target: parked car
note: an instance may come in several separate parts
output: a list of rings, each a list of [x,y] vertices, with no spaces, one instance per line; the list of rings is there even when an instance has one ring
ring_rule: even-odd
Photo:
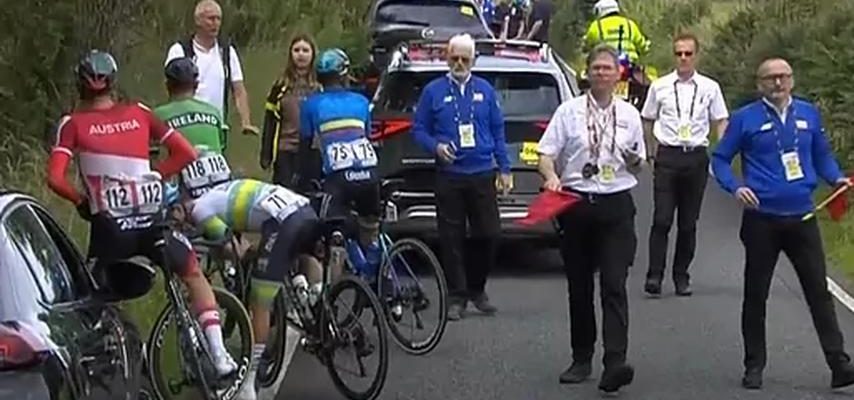
[[[376,0],[369,10],[368,17],[372,40],[370,54],[375,71],[381,73],[390,61],[389,57],[397,46],[408,41],[424,39],[439,41],[446,41],[455,34],[467,33],[476,38],[494,38],[482,15],[479,8],[473,0]]]
[[[535,148],[552,115],[561,103],[580,93],[574,71],[546,44],[524,41],[501,41],[491,39],[476,41],[478,55],[472,73],[489,81],[497,90],[505,121],[505,133],[515,186],[507,196],[500,194],[498,199],[503,238],[550,246],[556,245],[556,232],[553,224],[544,224],[530,228],[520,227],[513,222],[527,215],[527,206],[540,191],[542,179],[537,171],[538,156]],[[392,234],[418,236],[430,241],[436,237],[435,170],[435,155],[424,151],[410,135],[412,118],[423,87],[433,79],[447,73],[448,67],[444,58],[445,42],[432,43],[411,43],[400,48],[382,78],[372,103],[372,139],[379,150],[380,170],[384,177],[402,180],[386,210],[388,229]]]
[[[154,270],[141,264],[123,262],[106,271],[120,271],[120,274],[104,274],[105,279],[127,283],[111,286],[110,292],[97,284],[85,266],[84,258],[57,222],[39,202],[30,196],[0,189],[0,399],[72,399],[76,400],[145,399],[147,395],[143,370],[144,342],[135,326],[117,306],[118,301],[139,297],[148,291],[153,283]]]

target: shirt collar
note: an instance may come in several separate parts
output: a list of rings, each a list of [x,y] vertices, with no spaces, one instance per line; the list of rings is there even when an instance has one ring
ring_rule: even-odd
[[[468,83],[471,79],[472,75],[471,73],[468,74],[466,78],[463,82],[458,81],[450,72],[447,75],[452,83],[454,83],[458,85],[464,85]]]
[[[695,82],[697,81],[698,73],[695,69],[691,75],[688,79],[682,80],[679,75],[677,70],[675,70],[671,73],[673,74],[673,79],[675,83],[688,83]]]
[[[790,95],[785,106],[782,110],[777,109],[777,107],[769,100],[765,97],[763,95],[762,100],[762,101],[778,114],[780,116],[786,115],[787,112],[793,101],[793,99]]]

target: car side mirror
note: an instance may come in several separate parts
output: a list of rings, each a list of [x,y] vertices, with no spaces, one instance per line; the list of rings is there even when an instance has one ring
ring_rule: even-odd
[[[153,286],[157,271],[149,265],[139,261],[130,259],[122,259],[105,266],[97,266],[92,270],[97,286],[94,296],[105,302],[118,302],[132,300],[146,295]]]

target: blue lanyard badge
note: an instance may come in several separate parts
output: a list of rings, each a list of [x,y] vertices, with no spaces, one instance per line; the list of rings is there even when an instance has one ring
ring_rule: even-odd
[[[460,110],[458,94],[459,86],[454,80],[449,77],[449,83],[450,93],[453,100],[454,109],[455,113],[454,120],[458,127],[458,132],[461,148],[472,148],[476,147],[475,131],[473,123],[474,119],[474,101],[468,101],[468,118],[464,123],[461,118],[462,116]],[[463,99],[466,99],[465,92],[461,94]],[[472,81],[470,80],[467,85],[472,85]],[[474,90],[470,87],[469,93]]]
[[[796,122],[794,124],[794,137],[792,147],[789,151],[783,145],[777,122],[768,111],[767,104],[764,109],[767,117],[771,122],[773,127],[772,131],[775,136],[776,145],[781,157],[781,162],[784,168],[785,177],[787,181],[792,181],[804,178],[804,175],[798,155],[799,135]],[[790,108],[791,113],[787,117],[787,121],[797,121],[795,107]]]

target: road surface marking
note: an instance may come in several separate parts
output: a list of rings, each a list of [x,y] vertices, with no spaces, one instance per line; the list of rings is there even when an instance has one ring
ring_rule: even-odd
[[[850,295],[829,277],[827,277],[828,288],[831,293],[850,311],[854,313],[854,298]]]

